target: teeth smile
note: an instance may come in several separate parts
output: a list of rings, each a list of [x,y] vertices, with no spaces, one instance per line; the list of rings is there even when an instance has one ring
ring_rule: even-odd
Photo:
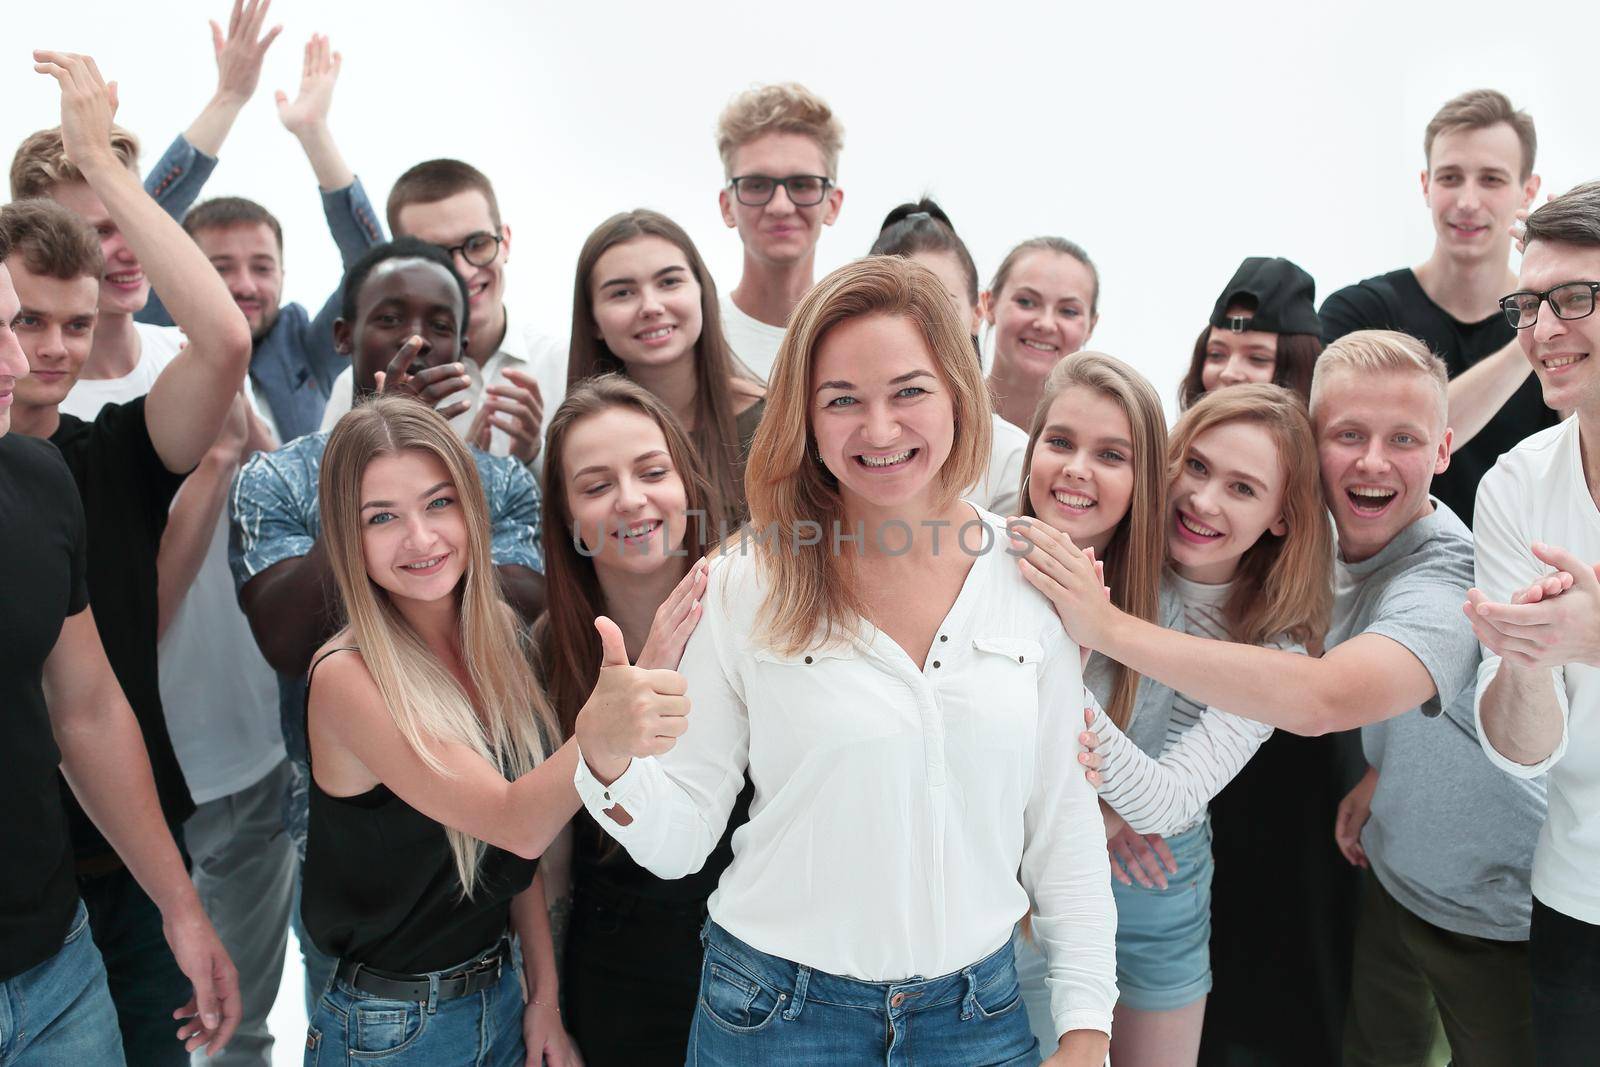
[[[1191,519],[1185,514],[1180,511],[1178,515],[1179,522],[1189,531],[1203,537],[1218,537],[1222,536],[1221,532]]]
[[[670,326],[665,326],[636,335],[641,339],[648,341],[663,338],[673,333],[674,327]]]
[[[1546,368],[1553,370],[1572,365],[1587,357],[1584,355],[1572,355],[1545,359],[1541,361]]]
[[[401,569],[414,570],[422,570],[429,569],[446,559],[444,555],[440,555],[424,560],[401,565]]]
[[[871,467],[886,467],[907,461],[915,454],[915,448],[887,455],[875,456],[862,455],[857,458],[864,464]]]
[[[661,524],[659,520],[651,520],[639,523],[619,531],[618,536],[624,539],[634,539],[646,536],[656,530]]]
[[[1021,339],[1020,344],[1038,351],[1054,353],[1060,350],[1058,346],[1050,343],[1028,339]]]
[[[1096,501],[1092,498],[1086,496],[1059,491],[1054,491],[1052,495],[1057,502],[1067,507],[1085,509],[1094,506]]]

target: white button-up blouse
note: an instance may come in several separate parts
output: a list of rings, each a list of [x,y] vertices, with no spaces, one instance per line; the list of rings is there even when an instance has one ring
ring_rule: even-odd
[[[636,759],[610,787],[603,786],[580,759],[575,780],[586,807],[641,865],[665,879],[698,871],[720,838],[747,770],[755,787],[749,822],[732,837],[733,859],[709,902],[710,917],[729,932],[764,952],[839,975],[880,983],[946,975],[1007,945],[1017,920],[1032,906],[1034,934],[1045,951],[1055,1027],[1110,1032],[1115,986],[1115,916],[1103,826],[1094,793],[1076,761],[1083,692],[1079,654],[1045,598],[1026,584],[1008,550],[1002,520],[982,512],[989,535],[921,668],[887,635],[861,620],[860,643],[778,654],[756,637],[766,582],[753,542],[742,552],[736,541],[712,569],[701,621],[680,663],[691,703],[688,731],[665,756]],[[633,818],[625,827],[602,812],[619,802]],[[972,551],[982,547],[975,526],[964,539]]]

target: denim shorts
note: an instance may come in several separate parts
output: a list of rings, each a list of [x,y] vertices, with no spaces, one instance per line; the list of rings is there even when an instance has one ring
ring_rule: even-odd
[[[424,1002],[384,999],[357,989],[336,977],[321,997],[308,1027],[304,1067],[326,1067],[378,1063],[393,1067],[523,1067],[526,1058],[522,1026],[524,1003],[518,968],[508,959],[497,984],[465,996],[439,1001],[431,1007]],[[469,967],[475,960],[435,973],[441,977]]]
[[[976,1063],[1000,1067],[1037,1067],[1041,1057],[1022,1003],[1010,940],[988,956],[952,974],[929,979],[914,976],[900,982],[875,983],[829,974],[759,951],[708,920],[702,937],[706,950],[701,969],[700,992],[690,1035],[687,1067],[761,1067],[790,1064],[808,1067],[853,1067],[866,1062],[895,1067],[970,1067]]]
[[[1171,1010],[1190,1004],[1206,995],[1212,987],[1209,951],[1212,874],[1211,832],[1209,819],[1191,829],[1165,840],[1177,864],[1177,874],[1167,874],[1167,890],[1124,885],[1114,879],[1112,887],[1117,910],[1116,964],[1120,1003],[1141,1011]]]

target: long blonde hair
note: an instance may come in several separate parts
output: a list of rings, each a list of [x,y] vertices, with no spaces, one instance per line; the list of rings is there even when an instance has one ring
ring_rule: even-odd
[[[1028,480],[1035,449],[1045,427],[1051,405],[1067,388],[1084,387],[1105,396],[1121,407],[1131,429],[1133,482],[1130,509],[1117,526],[1101,557],[1114,606],[1145,621],[1158,623],[1162,571],[1166,554],[1165,526],[1167,431],[1161,402],[1152,384],[1128,364],[1104,353],[1081,351],[1061,359],[1046,377],[1032,423],[1022,465],[1023,481],[1020,492],[1021,515],[1037,517],[1028,494]],[[1113,660],[1113,686],[1106,713],[1119,728],[1126,728],[1134,707],[1140,676]]]
[[[844,519],[837,483],[818,458],[809,416],[812,368],[823,335],[843,321],[874,314],[904,318],[916,327],[930,350],[940,379],[952,396],[956,431],[950,453],[934,479],[938,506],[946,506],[987,470],[992,434],[989,399],[967,329],[957,318],[942,284],[925,267],[897,257],[874,256],[847,264],[820,280],[793,311],[770,378],[764,417],[753,441],[746,470],[746,491],[752,525],[757,532],[775,531],[778,544],[758,537],[755,547],[771,586],[761,610],[762,636],[782,652],[793,653],[815,638],[829,643],[850,632],[852,617],[866,615],[851,578],[852,565],[827,533],[814,545],[797,536],[802,524],[815,522],[831,533]]]
[[[1304,645],[1320,640],[1326,632],[1332,607],[1333,536],[1322,491],[1315,435],[1304,402],[1293,391],[1275,384],[1249,383],[1207,392],[1182,415],[1173,430],[1169,449],[1168,483],[1175,482],[1194,439],[1213,427],[1237,421],[1261,425],[1274,440],[1285,478],[1282,516],[1288,531],[1282,538],[1266,531],[1241,557],[1224,613],[1233,640],[1254,645],[1284,633]]]
[[[488,508],[475,464],[466,447],[437,412],[410,398],[374,396],[341,419],[329,438],[321,462],[319,494],[323,536],[352,637],[401,734],[420,759],[436,773],[449,774],[433,750],[437,741],[464,744],[512,779],[528,772],[544,758],[546,739],[559,738],[559,726],[531,671],[515,616],[504,599],[491,557]],[[466,524],[466,569],[456,592],[459,618],[456,639],[472,691],[468,693],[368,574],[362,546],[360,508],[362,478],[371,460],[408,451],[428,453],[439,459],[450,475]],[[483,842],[447,825],[446,831],[464,896],[472,895],[484,847]]]

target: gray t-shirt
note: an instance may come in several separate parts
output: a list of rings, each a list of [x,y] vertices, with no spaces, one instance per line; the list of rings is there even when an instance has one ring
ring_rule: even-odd
[[[1361,842],[1382,885],[1402,906],[1429,923],[1454,932],[1501,941],[1528,939],[1533,850],[1546,809],[1544,778],[1524,781],[1499,772],[1482,754],[1474,723],[1474,691],[1480,648],[1461,609],[1474,578],[1471,532],[1436,498],[1433,513],[1410,525],[1374,557],[1356,564],[1337,562],[1337,597],[1327,647],[1364,633],[1380,634],[1401,644],[1420,660],[1436,684],[1436,695],[1420,707],[1361,729],[1362,748],[1380,776]]]

